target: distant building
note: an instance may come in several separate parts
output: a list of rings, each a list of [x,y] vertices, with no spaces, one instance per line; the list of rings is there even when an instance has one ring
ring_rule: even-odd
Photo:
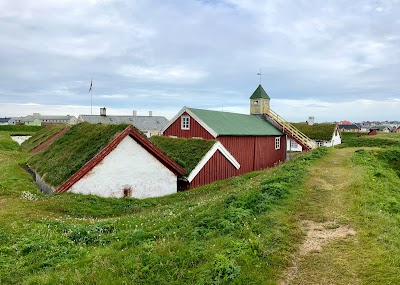
[[[33,115],[29,115],[23,118],[22,117],[22,121],[25,125],[38,126],[44,126],[52,124],[66,124],[73,125],[77,123],[77,118],[74,116],[66,115],[68,116],[47,115],[43,115],[43,116],[39,113],[33,113]]]
[[[339,124],[338,126],[341,131],[344,132],[359,132],[360,130],[360,128],[355,124]]]
[[[11,118],[5,118],[7,117],[3,118],[0,118],[0,125],[8,125],[8,123]]]
[[[314,123],[311,125],[308,123],[292,123],[293,126],[312,140],[313,140],[318,147],[324,146],[327,147],[331,147],[336,145],[341,144],[341,139],[340,130],[337,124],[333,123]],[[287,144],[287,151],[297,151],[301,152],[302,148],[296,141],[292,139],[288,139]]]
[[[148,137],[156,135],[160,135],[161,130],[169,123],[168,119],[163,116],[153,116],[152,112],[150,111],[148,116],[138,116],[135,110],[132,116],[111,116],[106,114],[106,108],[100,108],[100,115],[78,115],[78,122],[87,122],[93,124],[128,124],[134,126],[141,131]]]

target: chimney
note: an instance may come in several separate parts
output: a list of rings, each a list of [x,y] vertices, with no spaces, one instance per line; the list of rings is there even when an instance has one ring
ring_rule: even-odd
[[[137,110],[133,110],[133,116],[136,117],[137,115]]]
[[[313,116],[309,116],[307,123],[308,121],[308,125],[312,126],[312,124],[313,126],[315,122],[315,118]]]
[[[152,111],[149,111],[149,116],[152,117]]]
[[[100,116],[106,116],[106,108],[104,107],[102,108],[100,108]]]

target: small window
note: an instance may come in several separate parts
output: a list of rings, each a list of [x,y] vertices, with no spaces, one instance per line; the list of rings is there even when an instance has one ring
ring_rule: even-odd
[[[188,116],[182,116],[181,119],[181,129],[184,130],[189,130],[190,128],[190,117]]]
[[[253,103],[253,105],[258,105],[259,103],[259,101],[258,100],[254,100]]]
[[[318,147],[322,147],[323,146],[323,142],[322,141],[318,141],[317,144]]]
[[[298,147],[298,143],[295,141],[291,140],[291,148],[297,148]]]
[[[131,197],[132,195],[132,189],[129,187],[125,187],[123,190],[123,196],[126,197]]]
[[[275,150],[281,149],[280,148],[280,137],[275,137]]]

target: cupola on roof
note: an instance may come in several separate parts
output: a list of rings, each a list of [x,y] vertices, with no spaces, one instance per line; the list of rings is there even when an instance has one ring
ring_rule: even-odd
[[[270,99],[270,98],[266,92],[261,85],[261,83],[254,92],[250,98],[251,99],[256,99],[261,98]]]

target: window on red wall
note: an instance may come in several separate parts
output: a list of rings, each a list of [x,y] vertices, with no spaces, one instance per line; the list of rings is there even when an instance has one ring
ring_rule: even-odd
[[[182,116],[181,119],[181,129],[184,130],[189,130],[190,128],[190,117],[188,116]]]
[[[282,138],[278,137],[275,137],[275,150],[281,149],[280,148],[280,139]]]

